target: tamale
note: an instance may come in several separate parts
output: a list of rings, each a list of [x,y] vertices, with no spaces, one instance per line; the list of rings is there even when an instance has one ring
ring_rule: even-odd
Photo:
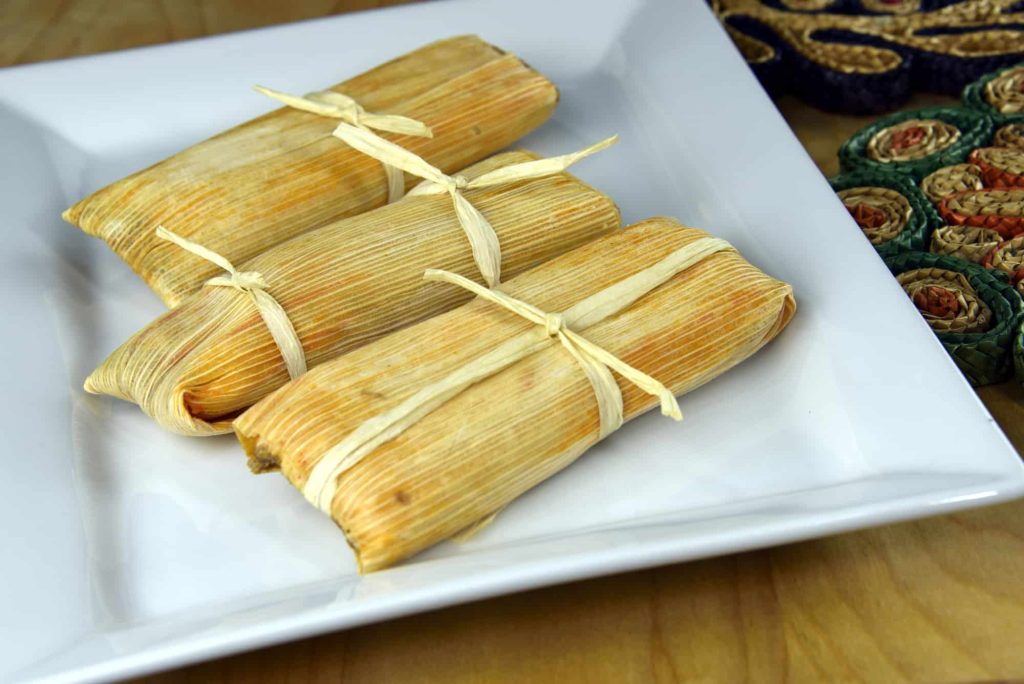
[[[395,203],[321,227],[272,248],[241,267],[261,274],[293,325],[310,367],[364,344],[395,329],[453,308],[471,298],[469,293],[441,285],[422,283],[423,270],[438,266],[481,280],[470,247],[447,195],[410,195]],[[132,400],[164,427],[185,434],[199,435],[229,432],[232,418],[289,379],[282,355],[248,295],[230,288],[204,287],[122,344],[86,381],[86,390]],[[488,217],[500,241],[505,271],[512,276],[619,227],[618,209],[608,197],[563,171],[554,175],[505,185],[463,191],[467,199]],[[499,154],[462,171],[469,179],[512,164],[537,159],[537,154],[522,151]],[[185,257],[195,263],[204,263],[185,251]]]
[[[235,421],[234,428],[256,473],[279,468],[286,478],[331,515],[354,550],[361,572],[376,571],[456,534],[503,508],[524,492],[569,465],[600,438],[602,424],[591,383],[575,356],[547,337],[552,331],[533,323],[478,297],[457,309],[392,334],[316,368],[262,400]],[[678,394],[693,390],[747,358],[782,331],[796,311],[791,287],[764,274],[731,249],[711,254],[653,287],[622,310],[574,332]],[[500,291],[546,312],[570,312],[586,299],[656,269],[668,257],[709,237],[704,231],[682,227],[672,219],[654,218],[594,241],[501,284]],[[538,350],[451,396],[396,434],[389,434],[330,482],[334,494],[318,500],[310,496],[308,484],[322,459],[351,436],[466,370],[499,347],[534,332]],[[659,403],[635,385],[620,381],[623,419],[629,420]]]
[[[204,245],[237,264],[312,228],[380,206],[387,201],[389,184],[382,165],[331,136],[339,120],[285,107],[240,125],[95,192],[65,211],[64,219],[103,240],[171,307],[217,272],[214,266],[195,262],[188,254],[154,237],[157,224]],[[458,170],[509,145],[544,122],[555,108],[558,92],[551,82],[518,59],[471,35],[435,42],[331,88],[352,98],[368,111],[403,115],[430,126],[433,138],[380,133],[447,172]],[[239,84],[239,96],[245,96],[248,84]]]

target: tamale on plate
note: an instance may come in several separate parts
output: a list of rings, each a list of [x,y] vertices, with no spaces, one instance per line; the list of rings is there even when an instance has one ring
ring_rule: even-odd
[[[204,245],[238,264],[296,235],[338,219],[361,213],[386,203],[390,190],[384,166],[331,136],[339,120],[286,106],[240,125],[95,192],[65,211],[65,220],[102,239],[171,307],[216,274],[216,266],[195,263],[187,254],[154,236],[158,225]],[[433,137],[380,133],[447,172],[458,170],[506,147],[544,122],[557,103],[557,91],[551,82],[516,58],[472,35],[435,42],[340,84],[327,91],[350,96],[368,112],[404,116],[429,126]],[[257,97],[241,82],[236,93],[226,93],[226,97]]]
[[[421,280],[425,268],[441,267],[481,280],[473,255],[448,195],[409,195],[398,202],[321,227],[275,247],[239,267],[243,271],[259,273],[293,325],[309,368],[399,328],[453,308],[471,298],[469,292]],[[184,434],[203,435],[230,431],[230,422],[239,413],[290,379],[280,351],[248,294],[228,287],[204,287],[125,342],[86,380],[86,390],[134,401],[163,426]],[[619,214],[613,201],[564,171],[553,175],[487,188],[465,190],[465,197],[488,218],[500,242],[505,274],[511,277],[619,227]],[[463,171],[468,178],[538,157],[530,152],[511,152],[497,155]],[[194,255],[182,250],[183,259],[193,265],[206,265]]]
[[[343,531],[363,572],[382,569],[474,525],[511,503],[515,498],[570,464],[607,433],[587,365],[555,340],[570,332],[678,394],[692,390],[746,359],[779,333],[795,313],[791,287],[762,273],[721,241],[669,219],[650,219],[585,245],[502,284],[500,292],[535,309],[530,321],[480,297],[457,309],[392,334],[316,368],[257,403],[233,424],[255,472],[279,469],[289,481],[332,517]],[[659,399],[619,377],[621,422],[657,406]],[[593,316],[588,304],[654,273],[661,274],[619,308]],[[470,382],[467,369],[487,366],[500,350],[523,339],[530,347],[516,360]],[[344,469],[330,466],[323,477],[322,466],[359,434],[371,435]],[[706,243],[715,248],[678,270],[663,270],[677,256]],[[435,405],[416,403],[423,396],[441,397]],[[463,382],[457,391],[449,391],[451,381]],[[406,423],[388,421],[406,415]]]

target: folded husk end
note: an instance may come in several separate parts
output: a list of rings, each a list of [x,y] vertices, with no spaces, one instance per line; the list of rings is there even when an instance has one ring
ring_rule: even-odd
[[[122,356],[130,357],[133,350],[130,346],[117,349],[85,379],[83,385],[85,392],[96,395],[106,395],[122,400],[139,404],[140,409],[170,431],[187,436],[213,436],[230,432],[232,420],[238,415],[226,416],[222,418],[208,421],[195,417],[189,407],[187,392],[180,391],[160,392],[151,387],[150,390],[170,404],[169,411],[175,415],[176,420],[163,420],[153,414],[153,409],[147,402],[139,400],[131,384],[131,377],[123,374],[120,369]]]

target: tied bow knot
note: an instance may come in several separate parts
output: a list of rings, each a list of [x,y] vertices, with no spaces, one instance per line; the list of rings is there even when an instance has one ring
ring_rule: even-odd
[[[558,313],[549,313],[545,315],[544,320],[545,332],[550,337],[554,337],[560,334],[565,327],[564,317]]]
[[[253,271],[244,272],[234,271],[229,271],[229,276],[217,276],[208,280],[206,284],[213,286],[225,286],[233,288],[243,292],[248,292],[257,289],[266,289],[268,286],[261,273]]]
[[[450,192],[460,191],[469,188],[470,180],[464,176],[460,175],[456,175],[454,176],[446,176],[444,185],[448,190]]]
[[[159,225],[156,230],[157,237],[173,243],[183,249],[223,269],[228,274],[213,277],[206,281],[205,285],[233,288],[249,295],[270,333],[281,354],[290,378],[294,380],[306,372],[307,365],[303,348],[294,327],[280,303],[267,290],[268,285],[261,273],[254,271],[238,271],[228,259],[210,249],[176,234]]]
[[[257,85],[255,90],[290,107],[322,116],[338,119],[358,129],[372,134],[370,129],[406,135],[433,138],[433,133],[430,127],[420,121],[399,115],[370,113],[353,98],[331,90],[313,92],[301,97],[292,95]],[[405,182],[402,171],[383,161],[382,163],[388,182],[388,202],[392,203],[402,198],[404,194]]]
[[[424,182],[411,189],[408,196],[447,193],[451,196],[459,223],[469,241],[474,260],[488,286],[494,287],[500,284],[501,250],[497,235],[485,216],[464,197],[463,190],[483,188],[553,175],[563,171],[580,160],[616,143],[619,136],[612,136],[582,150],[565,155],[513,164],[470,178],[460,175],[449,176],[417,155],[369,131],[343,122],[336,128],[334,135],[350,146],[388,165],[422,178]]]
[[[602,438],[621,427],[624,421],[624,410],[621,391],[610,370],[615,371],[647,393],[659,398],[662,414],[681,421],[682,416],[674,395],[660,382],[624,362],[569,328],[563,313],[549,313],[498,290],[488,289],[469,279],[454,273],[438,269],[428,269],[423,277],[429,281],[450,283],[464,288],[481,298],[498,305],[536,324],[544,326],[545,335],[559,340],[564,348],[572,355],[584,372],[593,389],[597,401],[600,421],[600,434]]]
[[[368,112],[354,99],[335,92],[329,91],[317,91],[306,95],[305,99],[324,104],[331,112],[332,118],[347,120],[355,126],[364,126],[360,118]]]
[[[322,116],[339,119],[364,130],[368,129],[429,138],[434,137],[431,128],[422,122],[400,115],[370,113],[353,98],[338,92],[329,90],[312,92],[304,96],[296,96],[257,85],[255,90],[290,107]]]

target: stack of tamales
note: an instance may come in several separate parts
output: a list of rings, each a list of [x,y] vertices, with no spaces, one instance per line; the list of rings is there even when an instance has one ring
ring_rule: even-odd
[[[311,366],[363,345],[393,330],[453,308],[469,299],[468,293],[422,282],[426,268],[443,268],[478,278],[470,249],[447,196],[421,195],[323,226],[270,249],[241,266],[242,270],[261,273],[292,323]],[[190,296],[124,343],[87,380],[86,389],[134,401],[165,427],[186,434],[210,434],[230,431],[231,419],[290,378],[275,343],[247,295],[232,288],[205,287]],[[510,185],[465,192],[468,199],[490,219],[502,246],[505,274],[512,276],[619,227],[618,209],[609,198],[565,173]],[[537,156],[526,151],[495,156],[464,171],[468,177]],[[182,251],[187,262],[205,264],[193,255]]]
[[[649,219],[620,231],[618,208],[609,197],[529,151],[493,154],[547,119],[558,99],[553,85],[514,57],[473,37],[436,42],[333,88],[369,111],[409,117],[430,127],[433,137],[371,132],[422,158],[400,168],[443,181],[387,204],[390,177],[372,149],[332,137],[337,120],[295,107],[278,110],[213,138],[93,194],[65,212],[69,221],[103,238],[172,308],[116,349],[86,380],[86,390],[133,401],[165,428],[191,436],[236,431],[254,472],[277,470],[342,528],[363,572],[379,570],[486,521],[520,495],[567,466],[622,423],[660,404],[663,414],[679,417],[674,395],[692,390],[742,361],[780,333],[796,310],[791,287],[760,272],[725,242],[666,218]],[[467,221],[493,230],[503,281],[484,276]],[[255,295],[270,299],[284,316],[303,363],[297,374]],[[509,180],[484,188],[472,182],[498,170]],[[525,165],[540,174],[524,179],[507,170]]]

